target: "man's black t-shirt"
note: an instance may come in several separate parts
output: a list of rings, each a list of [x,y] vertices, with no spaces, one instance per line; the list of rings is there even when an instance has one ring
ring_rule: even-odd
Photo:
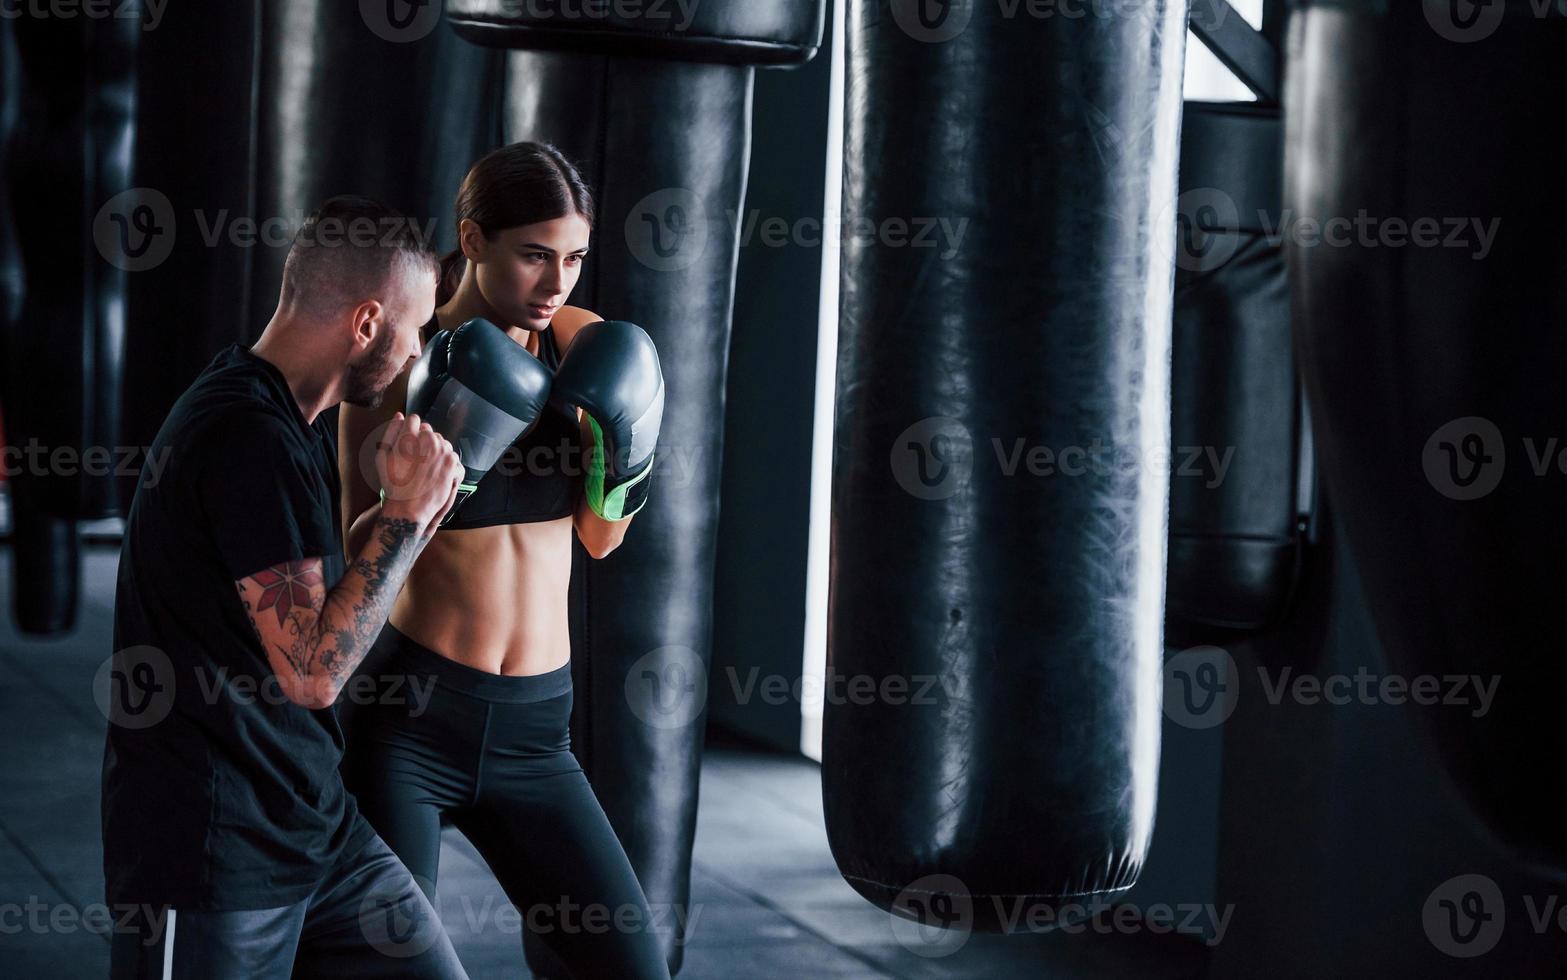
[[[358,847],[370,836],[337,772],[344,742],[333,711],[301,708],[284,697],[234,583],[284,562],[321,557],[328,592],[345,573],[340,534],[335,436],[323,419],[308,424],[278,368],[237,344],[217,356],[175,404],[153,443],[150,459],[168,453],[161,479],[138,488],[126,524],[118,576],[102,802],[107,893],[110,903],[147,903],[199,910],[226,911],[283,907],[309,896],[327,865],[345,848]]]

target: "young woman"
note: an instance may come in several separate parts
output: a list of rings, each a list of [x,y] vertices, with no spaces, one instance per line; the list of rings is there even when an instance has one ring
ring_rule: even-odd
[[[644,894],[623,849],[570,749],[571,680],[567,604],[574,534],[596,560],[618,548],[633,518],[606,521],[584,499],[584,448],[593,445],[589,419],[552,401],[530,433],[511,447],[419,557],[362,672],[402,678],[401,697],[356,698],[344,707],[345,779],[370,823],[435,899],[442,816],[447,816],[485,858],[527,927],[550,945],[577,977],[669,977]],[[594,222],[594,203],[577,170],[552,146],[523,142],[487,154],[466,176],[456,204],[460,247],[445,263],[437,309],[421,340],[476,318],[489,320],[553,371],[579,331],[601,318],[565,304],[578,280]],[[344,407],[340,416],[340,463],[349,554],[375,520],[380,489],[359,463],[362,448],[406,401],[406,371],[377,410]]]

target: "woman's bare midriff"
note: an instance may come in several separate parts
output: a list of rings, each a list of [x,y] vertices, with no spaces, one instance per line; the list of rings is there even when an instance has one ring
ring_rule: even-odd
[[[438,532],[417,560],[391,612],[390,623],[414,641],[455,661],[485,672],[507,675],[543,674],[568,663],[570,655],[567,595],[571,573],[573,519],[569,516],[546,522]]]

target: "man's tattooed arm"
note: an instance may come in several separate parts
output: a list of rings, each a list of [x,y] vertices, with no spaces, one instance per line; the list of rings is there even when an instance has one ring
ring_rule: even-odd
[[[430,539],[415,521],[378,517],[371,536],[335,587],[328,593],[320,557],[287,562],[242,578],[235,583],[243,605],[285,693],[294,702],[313,709],[330,706],[385,624],[392,604],[419,553]]]

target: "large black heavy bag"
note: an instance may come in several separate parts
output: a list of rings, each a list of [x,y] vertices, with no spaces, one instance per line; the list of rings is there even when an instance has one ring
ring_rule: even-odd
[[[0,25],[0,352],[4,352],[15,318],[19,313],[23,291],[23,274],[18,243],[15,238],[14,215],[10,203],[11,191],[4,175],[8,172],[7,157],[19,110],[21,76],[20,63],[11,21],[5,19]],[[5,373],[0,370],[0,385],[5,384]],[[4,399],[4,389],[0,387],[0,399]]]
[[[823,752],[825,812],[831,849],[845,878],[871,902],[929,923],[997,929],[1010,922],[1045,925],[1070,908],[1112,899],[1137,880],[1153,823],[1159,748],[1174,216],[1185,6],[1155,1],[1117,18],[1006,18],[992,4],[954,6],[944,23],[916,17],[916,4],[854,4],[849,17],[843,288],[833,472],[829,654]]]
[[[226,0],[222,3],[169,3],[156,30],[147,32],[140,67],[136,177],[153,245],[130,277],[125,426],[135,444],[148,444],[173,402],[217,352],[230,343],[254,343],[276,309],[284,259],[303,218],[330,196],[365,194],[400,209],[444,244],[455,241],[453,205],[460,180],[475,160],[497,144],[502,57],[465,43],[440,24],[438,8],[328,0]]]
[[[15,356],[10,350],[13,326],[20,309],[24,288],[20,251],[15,236],[14,218],[10,205],[10,190],[6,179],[8,150],[17,117],[21,74],[11,22],[0,19],[0,452],[6,447],[4,414],[11,384],[10,372],[6,367]],[[13,475],[13,467],[6,465],[0,482]]]
[[[737,253],[725,215],[743,207],[751,69],[586,55],[527,53],[516,55],[508,99],[509,139],[549,139],[581,165],[599,204],[599,221],[592,258],[571,301],[609,318],[632,318],[647,330],[660,352],[667,394],[650,499],[619,550],[598,562],[576,548],[570,601],[575,702],[571,744],[630,859],[657,919],[671,972],[679,970],[683,958],[705,706],[705,679],[710,648],[728,347]],[[644,213],[663,223],[667,207],[680,207],[693,228],[669,237],[670,259],[628,247],[627,222],[635,229]],[[543,944],[525,934],[529,963],[540,976],[564,976]],[[583,105],[604,107],[584,117]]]
[[[79,583],[78,520],[109,516],[118,508],[113,474],[134,469],[135,453],[122,451],[119,416],[125,322],[126,255],[106,214],[130,187],[136,89],[134,71],[142,24],[130,17],[57,17],[34,11],[7,17],[6,84],[14,111],[3,172],[15,258],[11,300],[21,299],[6,319],[0,395],[5,401],[6,439],[24,456],[11,459],[17,623],[23,631],[47,634],[69,630],[74,624]]]
[[[1567,745],[1559,709],[1567,672],[1559,641],[1563,582],[1567,580],[1567,485],[1561,453],[1567,418],[1561,375],[1567,362],[1567,200],[1548,176],[1559,157],[1561,96],[1567,87],[1567,18],[1536,17],[1526,4],[1454,5],[1404,2],[1381,14],[1355,5],[1311,6],[1296,15],[1290,30],[1286,200],[1300,219],[1321,223],[1321,236],[1293,236],[1289,247],[1296,328],[1328,490],[1342,521],[1391,670],[1406,681],[1409,707],[1463,800],[1506,850],[1537,869],[1567,872],[1567,846],[1554,779]]]
[[[1183,113],[1171,388],[1172,443],[1167,615],[1172,643],[1217,642],[1239,630],[1261,630],[1281,621],[1303,571],[1314,504],[1313,458],[1294,352],[1282,242],[1277,234],[1282,210],[1282,123],[1278,106],[1187,102]]]
[[[550,7],[451,0],[447,17],[461,36],[486,45],[519,48],[509,56],[504,113],[505,139],[551,140],[582,168],[599,204],[593,251],[571,302],[645,327],[660,351],[667,393],[651,498],[621,548],[602,562],[577,549],[570,596],[575,702],[571,743],[625,849],[654,912],[671,972],[678,972],[683,960],[710,647],[727,365],[740,230],[730,217],[744,207],[755,64],[794,64],[810,59],[819,45],[824,18],[821,0],[731,0],[702,3],[685,29],[659,30],[647,19],[593,21],[550,14]],[[525,933],[529,965],[540,977],[565,975],[544,943]]]

